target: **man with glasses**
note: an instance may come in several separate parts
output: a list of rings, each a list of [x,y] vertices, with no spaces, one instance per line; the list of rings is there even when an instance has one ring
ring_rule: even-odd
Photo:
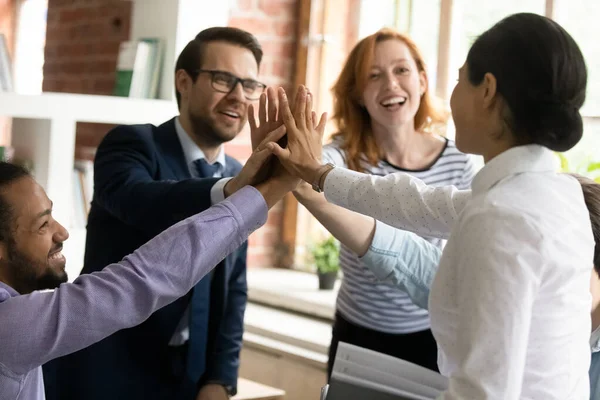
[[[95,159],[95,187],[87,228],[87,238],[83,273],[91,273],[120,260],[151,238],[182,219],[208,208],[245,185],[253,183],[239,162],[224,153],[223,144],[235,138],[246,124],[249,105],[259,99],[266,86],[257,80],[263,49],[252,34],[235,28],[217,27],[202,31],[183,50],[176,63],[175,82],[179,116],[158,126],[149,125],[119,126],[108,133],[99,147]],[[235,394],[242,341],[244,312],[247,300],[246,265],[246,242],[186,295],[160,310],[139,326],[119,332],[93,346],[53,362],[44,367],[48,400],[103,399],[151,400],[156,399],[223,400]]]

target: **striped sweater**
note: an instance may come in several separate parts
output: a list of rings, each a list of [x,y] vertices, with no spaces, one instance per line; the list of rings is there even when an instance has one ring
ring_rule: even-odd
[[[377,331],[394,334],[403,334],[421,331],[429,328],[429,319],[428,312],[413,304],[408,295],[392,285],[376,281],[375,276],[361,261],[359,257],[343,245],[340,254],[340,263],[343,275],[336,306],[338,312],[347,320],[357,325]],[[445,148],[429,168],[422,170],[408,170],[400,168],[382,160],[376,168],[366,164],[367,173],[382,176],[393,173],[404,172],[416,177],[433,186],[453,185],[460,189],[469,189],[475,170],[472,159],[458,150],[453,141],[447,140]],[[326,146],[323,153],[324,162],[330,162],[338,166],[346,167],[344,152],[334,143]],[[444,246],[444,241],[436,238],[424,238],[430,242],[440,247]]]

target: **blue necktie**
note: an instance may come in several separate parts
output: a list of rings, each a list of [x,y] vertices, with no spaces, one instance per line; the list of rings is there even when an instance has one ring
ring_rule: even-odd
[[[187,367],[187,373],[192,382],[197,382],[201,377],[205,371],[207,354],[208,330],[209,321],[211,285],[212,271],[200,281],[194,288],[190,302],[189,325],[189,330],[190,334],[188,344]],[[197,176],[201,178],[210,178],[221,175],[221,165],[217,162],[210,164],[204,159],[198,159],[193,162],[197,172]]]
[[[221,169],[221,165],[218,161],[210,165],[203,157],[202,159],[198,159],[193,162],[197,172],[198,177],[205,178],[210,178],[215,177],[216,174],[220,175]]]

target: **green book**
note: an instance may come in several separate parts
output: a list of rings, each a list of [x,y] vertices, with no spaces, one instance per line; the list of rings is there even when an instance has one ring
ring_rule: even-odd
[[[127,41],[120,44],[119,53],[117,64],[116,73],[115,84],[113,92],[114,95],[119,96],[129,97],[137,51],[138,41]]]

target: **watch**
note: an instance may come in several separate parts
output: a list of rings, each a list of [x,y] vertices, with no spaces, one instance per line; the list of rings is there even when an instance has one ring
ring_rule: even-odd
[[[312,188],[318,193],[319,193],[323,192],[324,184],[325,177],[328,172],[335,168],[335,165],[331,163],[327,163],[327,164],[323,166],[317,171],[316,178],[311,184]]]

